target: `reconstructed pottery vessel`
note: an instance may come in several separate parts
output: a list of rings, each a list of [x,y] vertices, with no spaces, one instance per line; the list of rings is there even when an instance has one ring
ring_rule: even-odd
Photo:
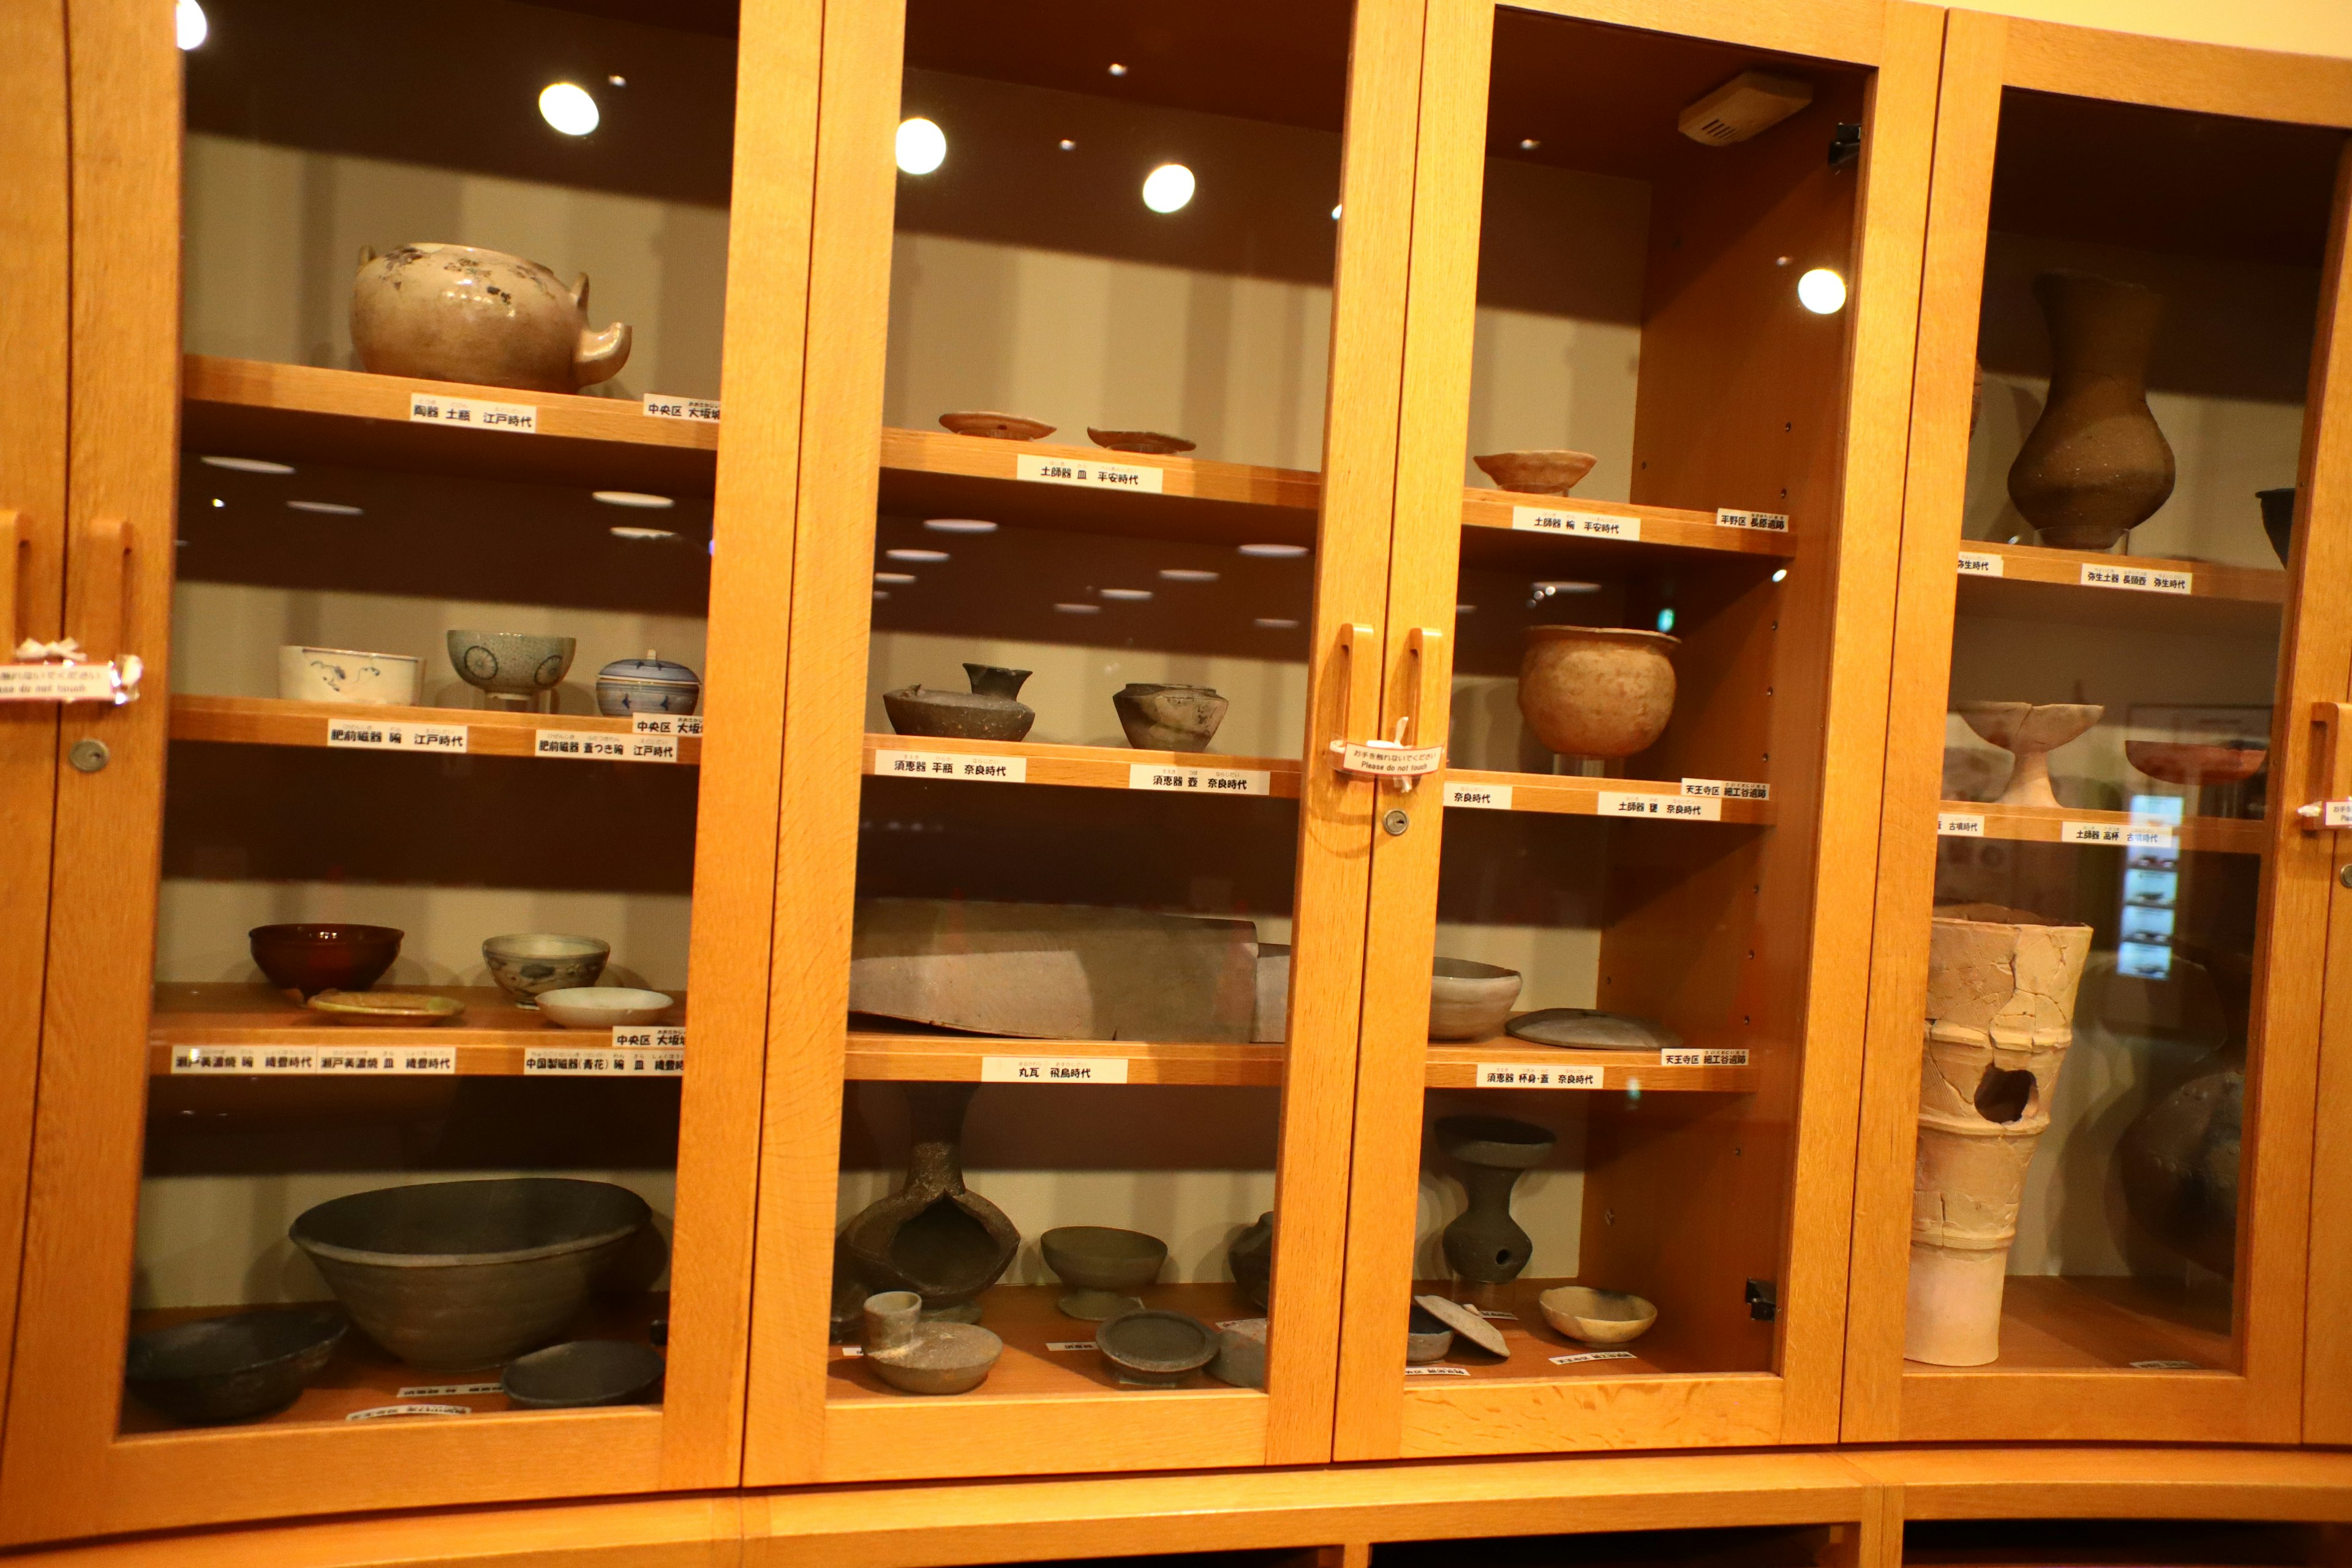
[[[279,647],[278,692],[280,699],[367,706],[405,706],[416,703],[423,660],[407,656],[289,645]]]
[[[1270,1307],[1270,1280],[1273,1259],[1275,1216],[1273,1211],[1267,1211],[1235,1235],[1228,1245],[1228,1268],[1244,1296],[1262,1310]]]
[[[666,1360],[650,1347],[628,1342],[591,1340],[555,1344],[509,1361],[501,1376],[502,1390],[512,1405],[526,1409],[593,1407],[657,1402],[666,1372]]]
[[[1225,715],[1230,702],[1213,689],[1200,686],[1130,682],[1114,695],[1114,705],[1129,744],[1138,749],[1195,752],[1204,752]]]
[[[2179,942],[2174,952],[2202,967],[2214,983],[2229,1035],[2187,1082],[2144,1110],[2126,1130],[2118,1149],[2118,1166],[2127,1210],[2136,1225],[2171,1251],[2226,1278],[2235,1274],[2246,1047],[2252,982],[2252,957]]]
[[[1566,496],[1597,464],[1597,456],[1571,449],[1510,451],[1474,457],[1473,462],[1503,489],[1520,493]]]
[[[1413,1305],[1425,1311],[1447,1327],[1459,1342],[1465,1342],[1492,1355],[1507,1359],[1509,1353],[1507,1342],[1495,1325],[1474,1310],[1442,1296],[1421,1295],[1412,1298]]]
[[[2297,489],[2292,486],[2255,491],[2265,534],[2283,567],[2290,563]]]
[[[885,1383],[902,1392],[928,1395],[950,1395],[967,1392],[983,1383],[1002,1354],[1003,1342],[994,1332],[970,1323],[923,1320],[922,1299],[911,1290],[892,1290],[868,1296],[862,1307],[864,1363]]]
[[[467,684],[493,696],[519,700],[532,698],[559,685],[570,668],[576,650],[576,638],[454,629],[446,634],[447,653],[454,669]]]
[[[338,1313],[310,1309],[241,1312],[188,1321],[130,1337],[125,1361],[125,1382],[135,1397],[166,1414],[191,1423],[215,1424],[250,1419],[287,1408],[325,1365],[348,1330],[347,1321]]]
[[[1591,1344],[1617,1344],[1639,1338],[1655,1324],[1658,1310],[1650,1301],[1633,1294],[1579,1286],[1562,1286],[1541,1292],[1538,1304],[1548,1324],[1566,1337]]]
[[[960,411],[942,414],[938,422],[952,433],[1007,440],[1034,441],[1053,434],[1056,427],[1035,420],[994,411]]]
[[[398,955],[405,933],[395,928],[339,923],[299,922],[256,927],[247,933],[251,956],[270,983],[284,991],[299,993],[306,1000],[325,991],[365,991],[389,969]]]
[[[1159,1387],[1181,1385],[1219,1354],[1219,1331],[1190,1314],[1157,1310],[1130,1311],[1102,1324],[1096,1335],[1096,1344],[1123,1385]]]
[[[485,964],[493,982],[524,1008],[535,1007],[537,995],[547,992],[593,986],[609,958],[610,945],[599,939],[547,933],[512,933],[487,939],[481,946]]]
[[[625,323],[591,331],[587,324],[589,281],[584,273],[567,289],[550,269],[533,261],[495,250],[437,243],[415,243],[379,255],[363,247],[351,307],[352,339],[364,368],[373,374],[566,394],[617,375],[628,359],[633,333]]]
[[[1998,1358],[2004,1279],[2029,1163],[2050,1119],[2049,1110],[2072,1034],[2074,1008],[2092,936],[2091,928],[1993,905],[1953,905],[1937,910],[1933,917],[1906,1328],[1906,1358],[1938,1365],[1982,1365]]]
[[[2107,550],[2161,507],[2175,487],[2175,459],[2146,401],[2146,372],[2164,300],[2149,288],[2060,269],[2038,276],[2032,289],[2046,319],[2052,342],[2053,370],[2047,402],[2008,474],[2009,495],[2047,546],[2094,551]]]
[[[1434,959],[1431,997],[1430,1036],[1433,1040],[1475,1040],[1492,1037],[1503,1027],[1524,984],[1523,977],[1517,971],[1466,960],[1441,957]]]
[[[1654,1022],[1596,1010],[1575,1008],[1551,1008],[1534,1011],[1511,1019],[1505,1028],[1508,1036],[1538,1044],[1570,1048],[1649,1050],[1678,1047],[1683,1042],[1678,1033]]]
[[[1132,1293],[1156,1281],[1168,1255],[1167,1243],[1143,1233],[1112,1227],[1082,1226],[1051,1228],[1040,1237],[1040,1252],[1047,1267],[1074,1289],[1060,1299],[1058,1308],[1065,1315],[1080,1321],[1103,1321],[1143,1305]]]
[[[1639,630],[1559,626],[1529,626],[1517,686],[1517,702],[1528,725],[1543,746],[1562,755],[1607,759],[1632,756],[1657,742],[1671,717],[1677,689],[1671,655],[1679,640],[1664,634]]]
[[[1958,705],[1957,710],[1971,731],[1989,743],[2011,752],[2015,760],[2010,779],[1996,805],[2058,806],[2049,774],[2047,753],[2078,738],[2095,725],[2105,712],[2097,704],[2032,704],[2021,702],[1978,702]]]
[[[1173,455],[1195,450],[1196,443],[1181,437],[1156,432],[1137,430],[1104,430],[1089,426],[1087,433],[1097,445],[1108,449],[1150,455]]]
[[[897,1193],[875,1203],[852,1218],[840,1235],[840,1259],[873,1291],[911,1290],[920,1296],[926,1316],[975,1323],[981,1318],[976,1298],[1003,1274],[1019,1248],[1020,1237],[1013,1222],[995,1205],[965,1187],[961,1161],[961,1131],[976,1083],[912,1082],[904,1085],[914,1134],[906,1179]]]
[[[966,661],[963,666],[971,689],[970,693],[958,693],[916,686],[884,693],[883,703],[894,731],[898,734],[1012,742],[1023,739],[1034,725],[1034,710],[1018,700],[1018,693],[1032,671]]]
[[[611,717],[624,717],[640,713],[657,715],[691,715],[697,710],[702,685],[695,670],[682,664],[659,658],[657,651],[649,649],[643,658],[627,658],[609,662],[599,672],[594,689],[601,714]]]
[[[1482,1284],[1503,1284],[1517,1277],[1530,1258],[1532,1240],[1510,1215],[1510,1197],[1520,1173],[1542,1162],[1555,1145],[1554,1134],[1537,1125],[1507,1118],[1478,1115],[1440,1117],[1433,1130],[1441,1149],[1462,1163],[1468,1206],[1444,1231],[1441,1240],[1445,1258],[1458,1277]]]

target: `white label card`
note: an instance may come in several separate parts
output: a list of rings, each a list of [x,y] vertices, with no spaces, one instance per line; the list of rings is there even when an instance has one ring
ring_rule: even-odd
[[[1516,531],[1540,531],[1637,541],[1642,537],[1640,518],[1542,507],[1513,506],[1511,527]]]
[[[1129,764],[1129,789],[1241,795],[1270,795],[1271,773],[1267,771],[1220,769],[1176,764]]]
[[[1480,1317],[1492,1321],[1519,1321],[1519,1318],[1517,1313],[1504,1310],[1485,1309],[1473,1307],[1471,1310]]]
[[[2199,1370],[2200,1364],[2192,1361],[2174,1359],[2150,1359],[2136,1361],[2128,1364],[2135,1369],[2156,1370]]]
[[[467,752],[469,731],[467,726],[354,720],[330,720],[327,739],[329,748],[404,750],[458,754]]]
[[[1983,837],[1986,832],[1986,822],[1983,814],[1940,812],[1937,817],[1937,832],[1939,836]]]
[[[1763,511],[1718,509],[1715,519],[1717,526],[1781,532],[1787,532],[1790,527],[1788,515]]]
[[[496,1381],[418,1385],[399,1388],[395,1396],[403,1399],[440,1398],[460,1395],[477,1395],[499,1394],[502,1392],[502,1383]]]
[[[573,1076],[612,1078],[636,1077],[647,1079],[682,1075],[684,1064],[681,1049],[611,1048],[603,1047],[533,1047],[525,1048],[523,1076]]]
[[[1596,793],[1596,814],[1605,816],[1632,816],[1700,821],[1721,821],[1721,802],[1719,798],[1606,791]]]
[[[417,1416],[464,1416],[475,1413],[467,1406],[444,1404],[421,1404],[417,1405],[379,1406],[349,1413],[344,1418],[348,1421],[363,1421],[386,1418]]]
[[[409,421],[536,434],[536,405],[447,396],[435,394],[411,393]]]
[[[1095,1340],[1081,1341],[1046,1342],[1045,1348],[1050,1352],[1076,1352],[1088,1351],[1097,1348]]]
[[[2169,828],[2134,826],[2123,824],[2068,820],[2062,822],[2060,842],[2073,844],[2119,845],[2136,848],[2171,850],[2176,847],[2176,837]]]
[[[1469,1368],[1445,1365],[1408,1365],[1403,1369],[1406,1376],[1453,1376],[1466,1377],[1470,1375]]]
[[[2161,571],[2137,566],[2084,563],[2080,568],[2079,581],[2082,585],[2189,595],[2193,590],[2193,574],[2180,571]]]
[[[172,1050],[171,1072],[176,1075],[453,1075],[457,1070],[455,1047],[316,1047],[312,1046],[228,1047],[175,1046]]]
[[[1769,784],[1738,781],[1701,779],[1686,777],[1681,780],[1681,793],[1686,796],[1762,801],[1769,798],[1770,789]]]
[[[1961,550],[1958,555],[1958,571],[1960,575],[1985,577],[2001,577],[2005,575],[2005,557],[1998,553]]]
[[[1446,805],[1458,807],[1507,811],[1513,809],[1514,786],[1450,782],[1446,787]]]
[[[1444,766],[1444,750],[1443,746],[1412,748],[1382,743],[1335,742],[1340,772],[1380,777],[1418,777],[1438,772]]]
[[[662,395],[646,394],[642,401],[643,412],[647,416],[698,422],[718,423],[721,416],[721,403],[718,400],[690,398]]]
[[[116,691],[116,671],[111,664],[0,663],[0,701],[34,701],[64,702],[91,700],[114,701]]]
[[[1746,1067],[1749,1061],[1749,1051],[1745,1047],[1717,1048],[1661,1048],[1660,1064],[1668,1067]]]
[[[980,1081],[1033,1083],[1125,1083],[1129,1081],[1129,1059],[1123,1058],[1106,1058],[983,1056]]]
[[[2352,800],[2326,800],[2321,803],[2321,822],[2323,826],[2328,828],[2352,827]]]
[[[658,763],[675,763],[679,759],[677,741],[672,738],[552,730],[535,731],[535,756]]]
[[[1110,463],[1087,458],[1021,454],[1016,458],[1016,479],[1026,481],[1073,485],[1157,494],[1162,493],[1165,470],[1156,466]]]
[[[688,737],[700,737],[703,733],[703,719],[699,716],[652,715],[641,714],[633,716],[633,732],[638,735]]]
[[[1012,783],[1026,783],[1026,758],[1022,756],[1002,756],[877,750],[872,772],[877,776],[903,776]]]
[[[1475,1086],[1483,1088],[1528,1089],[1602,1089],[1603,1074],[1599,1068],[1570,1068],[1547,1064],[1517,1062],[1509,1063],[1479,1063],[1475,1069]]]
[[[671,1051],[682,1051],[686,1044],[686,1031],[682,1026],[641,1025],[613,1026],[611,1033],[611,1044],[614,1048]]]
[[[1564,1365],[1623,1359],[1637,1359],[1634,1352],[1621,1351],[1601,1351],[1550,1357],[1550,1364]]]

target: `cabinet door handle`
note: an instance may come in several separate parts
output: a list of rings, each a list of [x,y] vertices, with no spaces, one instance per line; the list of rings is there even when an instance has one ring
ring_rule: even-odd
[[[0,647],[0,658],[9,657],[22,638],[23,624],[21,598],[22,582],[22,561],[26,542],[18,509],[0,509],[0,640],[5,640],[5,647]]]
[[[1450,679],[1444,630],[1432,627],[1414,627],[1408,633],[1407,652],[1415,661],[1407,715],[1410,725],[1397,739],[1425,746],[1432,743],[1427,719],[1444,710],[1448,694],[1443,684]],[[1442,731],[1440,740],[1433,743],[1443,746]]]
[[[127,518],[103,517],[94,520],[85,531],[83,548],[96,591],[87,602],[101,615],[112,617],[110,623],[89,627],[96,635],[85,647],[85,656],[93,659],[116,658],[130,651],[127,647],[134,622],[136,576],[133,569],[136,533]]]
[[[1372,626],[1360,624],[1343,624],[1339,627],[1338,649],[1347,661],[1340,710],[1340,735],[1343,740],[1370,732],[1364,722],[1367,712],[1376,712],[1378,693],[1378,670],[1375,658],[1379,640]]]

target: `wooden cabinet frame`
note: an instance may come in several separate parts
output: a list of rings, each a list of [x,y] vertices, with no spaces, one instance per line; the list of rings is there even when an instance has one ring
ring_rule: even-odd
[[[1779,1049],[1801,1045],[1801,1067],[1748,1101],[1789,1162],[1772,1201],[1790,1205],[1777,1269],[1782,1287],[1772,1371],[1458,1384],[1441,1380],[1404,1384],[1402,1284],[1410,1277],[1428,1044],[1424,1031],[1444,813],[1427,795],[1415,797],[1416,830],[1375,844],[1337,1457],[1375,1458],[1613,1447],[1822,1441],[1835,1434],[1847,1235],[1839,1216],[1849,1199],[1864,979],[1849,957],[1866,939],[1905,444],[1903,426],[1875,416],[1909,385],[1942,11],[1894,0],[1824,0],[1762,8],[1706,0],[1640,5],[1561,0],[1521,8],[1871,67],[1854,235],[1842,429],[1824,437],[1828,479],[1799,515],[1784,645],[1822,661],[1821,696],[1776,710],[1764,744],[1818,758],[1820,793],[1775,791],[1780,892],[1755,918],[1797,938],[1772,982],[1785,1017]],[[1391,627],[1452,627],[1464,499],[1462,484],[1493,0],[1433,0],[1424,77],[1395,553],[1389,589]],[[1421,733],[1445,733],[1447,660],[1420,658],[1392,632],[1384,692],[1383,732],[1411,716]],[[1707,354],[1696,342],[1643,386],[1644,441],[1675,451],[1672,414],[1652,415],[1650,399],[1700,396]],[[1643,1166],[1641,1213],[1680,1213],[1672,1162]],[[1772,461],[1759,451],[1730,454],[1720,466],[1732,478]],[[1587,1221],[1600,1201],[1587,1174]]]
[[[2328,835],[2302,832],[2293,812],[2310,762],[2312,702],[2341,699],[2352,661],[2352,617],[2330,585],[2351,573],[2352,313],[2345,310],[2347,187],[2339,174],[2307,404],[2294,554],[2309,593],[2286,606],[2271,766],[2284,797],[2272,805],[2252,1036],[2263,1042],[2250,1079],[2235,1313],[2242,1365],[2214,1372],[1907,1370],[1902,1355],[1928,926],[1969,413],[1995,150],[2004,87],[2252,119],[2352,127],[2352,63],[2256,53],[1953,11],[1945,50],[1915,391],[1876,921],[1874,924],[1843,1427],[1846,1441],[2033,1439],[2294,1442],[2300,1430],[2305,1241],[2323,978],[2320,955],[2335,862]]]
[[[144,699],[118,710],[67,709],[62,741],[98,740],[112,752],[103,772],[58,773],[58,860],[16,1352],[0,1492],[0,1539],[16,1542],[323,1511],[731,1486],[739,1479],[749,1289],[784,672],[773,639],[773,607],[791,570],[792,528],[818,8],[814,0],[751,0],[742,7],[725,374],[734,423],[718,458],[718,517],[728,545],[715,556],[695,879],[695,1050],[683,1086],[667,1404],[646,1407],[438,1421],[265,1425],[122,1436],[116,1432],[138,1201],[169,689],[171,576],[183,373],[180,328],[181,87],[171,7],[136,0],[69,0],[75,304],[70,511],[76,541],[63,625],[99,657],[134,650],[147,658]]]

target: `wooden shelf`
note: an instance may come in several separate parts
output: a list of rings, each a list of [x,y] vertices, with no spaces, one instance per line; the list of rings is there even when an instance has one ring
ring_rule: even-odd
[[[462,726],[468,731],[465,755],[536,757],[537,735],[542,731],[593,734],[631,740],[661,738],[635,736],[633,720],[593,716],[527,713],[417,707],[368,707],[273,699],[173,695],[170,734],[173,740],[285,746],[328,747],[331,724],[370,724]],[[692,764],[699,763],[700,737],[678,737],[677,763]],[[422,749],[413,754],[459,754]],[[549,761],[573,761],[571,757],[550,757]]]
[[[197,454],[380,468],[419,469],[481,478],[707,496],[715,489],[717,423],[648,416],[638,400],[530,392],[266,362],[189,355],[184,361],[182,446]],[[536,412],[536,433],[461,428],[411,420],[412,394],[532,405]]]
[[[2065,842],[2067,823],[2096,823],[2106,828],[2170,827],[2182,851],[2256,855],[2265,853],[2270,834],[2266,820],[2191,816],[2178,824],[2148,824],[2125,812],[2067,807],[2011,806],[1946,799],[1938,804],[1941,814],[1983,817],[1984,838],[2049,843]],[[1950,835],[1962,839],[1979,836]]]
[[[1480,487],[1465,487],[1462,504],[1463,559],[1467,566],[1538,571],[1576,565],[1596,572],[1659,565],[1670,559],[1688,560],[1693,552],[1730,562],[1745,560],[1762,565],[1792,558],[1798,553],[1793,533],[1721,526],[1713,513],[1567,497],[1529,495]],[[1629,540],[1591,533],[1515,528],[1515,514],[1521,507],[1629,520],[1638,523],[1639,538]]]
[[[1602,794],[1638,795],[1673,802],[1696,801],[1706,797],[1685,796],[1680,781],[1597,778],[1451,768],[1442,777],[1450,800],[1453,790],[1507,789],[1510,811],[1601,816]],[[1722,823],[1768,826],[1775,820],[1774,804],[1768,799],[1717,799]],[[1493,809],[1455,804],[1454,810]]]
[[[1168,792],[1202,795],[1258,793],[1286,799],[1298,796],[1301,766],[1297,760],[1019,742],[969,741],[951,738],[866,733],[860,763],[866,776],[877,776],[877,753],[895,752],[992,760],[1020,759],[1022,777],[992,781],[974,775],[967,782],[1007,782],[1111,789],[1151,788],[1135,782],[1137,768],[1181,775],[1202,774],[1265,773],[1265,790],[1219,790],[1206,778],[1200,787]],[[887,773],[881,776],[954,778],[952,774]]]
[[[1457,1335],[1454,1349],[1434,1365],[1462,1369],[1462,1373],[1399,1372],[1409,1395],[1423,1390],[1439,1391],[1475,1383],[1523,1383],[1531,1381],[1648,1379],[1663,1375],[1753,1372],[1762,1375],[1768,1369],[1726,1366],[1709,1344],[1694,1331],[1694,1315],[1677,1312],[1672,1300],[1660,1300],[1657,1324],[1639,1340],[1619,1346],[1588,1345],[1558,1333],[1544,1320],[1537,1300],[1543,1291],[1562,1284],[1585,1283],[1606,1289],[1624,1288],[1612,1280],[1522,1278],[1498,1287],[1476,1287],[1456,1279],[1414,1281],[1412,1293],[1443,1296],[1469,1307],[1512,1313],[1513,1318],[1490,1320],[1502,1334],[1510,1354],[1499,1363]],[[1614,1350],[1631,1352],[1625,1359],[1610,1358],[1558,1364],[1551,1359]]]
[[[2191,634],[2252,637],[2277,635],[2287,590],[2285,571],[1970,541],[1959,552],[1963,568],[1971,557],[1990,557],[2000,563],[1998,576],[1962,570],[1957,607],[1959,615],[2011,619],[2055,619],[2072,624]],[[2086,584],[2082,577],[2085,566],[2137,573],[2187,574],[2190,585],[2187,594]]]
[[[1747,1059],[1736,1065],[1664,1065],[1656,1050],[1605,1050],[1545,1047],[1499,1034],[1479,1042],[1432,1042],[1428,1048],[1425,1081],[1427,1088],[1456,1089],[1485,1087],[1531,1095],[1577,1090],[1659,1092],[1752,1092],[1760,1088],[1764,1076],[1757,1049],[1738,1047]],[[1553,1073],[1593,1072],[1599,1080],[1557,1088],[1548,1085],[1513,1086],[1482,1085],[1478,1079],[1481,1067],[1508,1064]],[[1720,1055],[1721,1051],[1696,1042],[1692,1047]]]
[[[2189,1361],[2197,1371],[2232,1373],[2234,1366],[2227,1295],[2218,1291],[2210,1300],[2193,1301],[2177,1287],[2128,1277],[2015,1276],[2004,1282],[2000,1359],[1983,1367],[1943,1367],[1906,1361],[1906,1378],[1969,1378],[2042,1372],[2108,1369],[2157,1373],[2166,1369],[2135,1368],[2136,1362]]]
[[[525,1076],[526,1058],[535,1050],[594,1051],[610,1049],[609,1031],[562,1028],[535,1011],[520,1008],[497,987],[413,987],[463,1001],[467,1011],[446,1024],[414,1026],[345,1024],[307,1009],[267,984],[166,984],[156,985],[149,1034],[151,1075],[218,1079],[245,1076],[214,1068],[174,1075],[173,1050],[194,1047],[265,1049],[291,1047],[333,1047],[340,1050],[454,1053],[457,1076]],[[687,1005],[682,993],[661,1023],[684,1026]],[[322,1073],[317,1076],[373,1076],[360,1073]]]

